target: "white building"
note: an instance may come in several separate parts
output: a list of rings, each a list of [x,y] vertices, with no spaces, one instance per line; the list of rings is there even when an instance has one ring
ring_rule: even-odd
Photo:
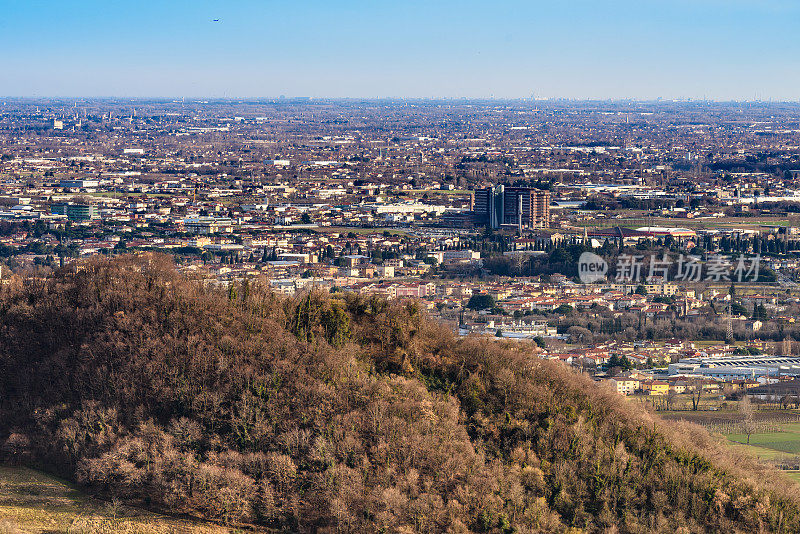
[[[634,379],[622,377],[608,379],[608,382],[615,390],[618,394],[627,396],[633,394],[640,386],[640,382]]]

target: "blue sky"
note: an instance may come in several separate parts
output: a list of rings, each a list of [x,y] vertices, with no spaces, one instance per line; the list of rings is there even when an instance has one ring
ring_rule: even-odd
[[[327,0],[160,0],[95,1],[0,0],[0,96],[167,96],[250,97],[301,96],[328,97],[464,97],[677,98],[800,100],[800,0],[617,0],[573,1],[499,0],[484,2],[469,0]]]

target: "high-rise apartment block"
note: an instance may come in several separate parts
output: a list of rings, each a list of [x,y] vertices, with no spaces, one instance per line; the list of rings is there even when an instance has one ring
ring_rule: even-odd
[[[549,223],[550,195],[549,191],[532,188],[497,185],[476,191],[474,197],[474,213],[481,222],[494,229],[500,228],[504,226],[513,226],[520,230],[528,228],[546,228]]]

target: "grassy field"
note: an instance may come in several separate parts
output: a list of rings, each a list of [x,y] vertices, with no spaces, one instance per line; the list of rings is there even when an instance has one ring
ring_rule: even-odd
[[[115,502],[108,503],[95,500],[83,494],[71,485],[33,470],[22,468],[0,467],[0,534],[35,533],[106,533],[119,532],[135,534],[220,534],[232,531],[222,527],[160,515],[121,505]]]
[[[702,425],[707,427],[727,423],[734,423],[742,421],[742,416],[738,409],[736,401],[728,401],[720,400],[719,395],[704,395],[700,403],[702,410],[692,411],[688,394],[678,396],[675,402],[677,406],[682,404],[685,408],[668,411],[660,411],[659,415],[666,419],[675,420],[681,420]],[[772,423],[780,425],[793,425],[800,424],[800,410],[788,409],[759,409],[754,412],[754,420],[758,423]],[[709,407],[718,407],[717,411],[708,410]]]
[[[716,433],[722,432],[730,447],[748,455],[753,456],[780,469],[782,473],[796,483],[800,483],[800,470],[796,470],[800,464],[800,410],[764,409],[755,410],[754,421],[758,431],[751,434],[749,446],[747,442],[747,435],[741,432],[742,416],[738,409],[736,402],[726,402],[704,397],[701,404],[705,406],[717,404],[718,409],[714,411],[708,410],[695,411],[687,410],[662,411],[658,414],[669,420],[681,420],[698,424]]]
[[[780,468],[782,473],[796,483],[800,483],[800,471],[795,470],[800,463],[800,422],[777,423],[777,431],[767,432],[759,432],[751,434],[748,445],[747,435],[741,432],[724,434],[732,448],[736,449],[746,454],[755,456],[761,460]]]
[[[743,436],[734,434],[727,436],[731,447],[745,454],[754,456],[763,461],[778,467],[781,473],[794,482],[800,484],[800,470],[792,470],[800,464],[800,456],[774,448],[775,447],[797,451],[798,444],[800,444],[800,435],[794,434],[782,436],[782,432],[755,434],[751,435],[751,445],[746,445],[746,435],[743,442],[738,441]]]
[[[751,434],[749,442],[750,446],[777,452],[787,454],[796,455],[800,454],[800,423],[791,423],[787,424],[780,424],[778,432],[759,433]],[[729,440],[741,444],[747,444],[747,435],[740,433],[726,434],[726,436]]]
[[[753,455],[762,460],[769,462],[778,462],[782,460],[786,457],[786,454],[773,449],[764,448],[753,444],[749,445],[742,443],[733,441],[729,441],[732,448],[749,455]]]

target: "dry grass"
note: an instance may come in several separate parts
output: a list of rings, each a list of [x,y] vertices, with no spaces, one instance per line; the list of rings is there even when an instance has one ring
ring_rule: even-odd
[[[231,530],[219,526],[168,517],[125,506],[115,502],[108,503],[94,500],[84,495],[67,483],[32,470],[23,468],[0,467],[0,534],[71,532],[76,533],[183,534],[222,534]]]

